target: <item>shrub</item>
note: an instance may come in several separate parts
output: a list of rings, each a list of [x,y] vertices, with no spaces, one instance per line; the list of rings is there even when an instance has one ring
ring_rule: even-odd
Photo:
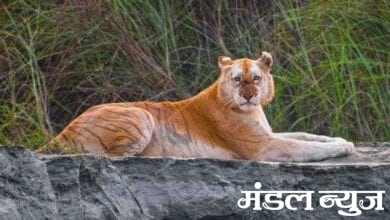
[[[21,144],[34,148],[45,142],[59,131],[73,118],[89,107],[98,103],[143,100],[177,100],[192,96],[212,83],[218,77],[217,56],[224,54],[237,58],[243,56],[257,58],[263,50],[272,52],[275,60],[273,71],[277,88],[275,100],[264,109],[275,131],[303,131],[344,137],[357,141],[383,141],[390,138],[388,123],[390,119],[389,28],[389,3],[385,0],[356,2],[340,1],[176,1],[127,0],[61,1],[54,3],[41,3],[25,0],[3,1],[0,10],[1,37],[0,56],[0,131],[0,144]]]

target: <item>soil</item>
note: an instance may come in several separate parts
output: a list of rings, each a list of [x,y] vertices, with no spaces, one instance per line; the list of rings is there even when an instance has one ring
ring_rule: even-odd
[[[339,164],[343,164],[374,163],[390,163],[390,142],[363,142],[355,144],[356,150],[356,154],[345,157],[337,158],[331,158],[317,163],[322,163],[331,164],[335,163]]]

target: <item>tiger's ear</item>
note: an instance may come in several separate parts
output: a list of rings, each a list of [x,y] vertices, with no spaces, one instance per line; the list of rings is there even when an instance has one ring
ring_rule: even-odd
[[[262,53],[261,57],[256,61],[263,65],[269,68],[270,69],[273,63],[273,61],[271,53],[266,52],[262,52]]]
[[[229,57],[223,56],[219,56],[218,61],[218,65],[221,70],[224,66],[232,65],[233,63],[232,59]]]

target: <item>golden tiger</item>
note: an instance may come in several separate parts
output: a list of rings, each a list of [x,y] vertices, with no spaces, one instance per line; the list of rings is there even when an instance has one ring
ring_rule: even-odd
[[[135,155],[140,156],[194,158],[241,159],[276,161],[293,161],[298,162],[323,160],[327,158],[344,156],[354,151],[354,144],[341,138],[334,138],[300,132],[284,133],[277,133],[273,132],[267,120],[262,107],[271,101],[274,95],[274,82],[270,71],[273,61],[270,53],[263,52],[260,58],[256,60],[244,58],[234,60],[225,56],[218,57],[218,63],[220,70],[220,75],[217,81],[197,95],[179,102],[151,102],[147,101],[139,102],[110,103],[93,106],[76,118],[56,137],[46,145],[38,149],[37,153],[46,153],[56,149],[67,152],[77,152],[117,156]]]

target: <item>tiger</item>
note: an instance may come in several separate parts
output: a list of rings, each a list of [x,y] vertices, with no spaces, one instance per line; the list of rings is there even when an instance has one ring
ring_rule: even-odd
[[[288,132],[283,133],[273,132],[264,112],[263,107],[270,103],[274,96],[274,82],[271,70],[273,59],[269,52],[263,52],[258,59],[240,58],[235,60],[226,56],[218,57],[219,77],[214,83],[196,95],[180,101],[170,101],[156,102],[148,101],[109,103],[93,106],[72,121],[50,142],[37,150],[38,153],[50,153],[56,151],[70,153],[84,153],[100,155],[111,157],[130,156],[184,158],[241,159],[245,160],[301,162],[324,160],[328,158],[347,156],[355,152],[354,144],[340,137],[331,137],[300,132]]]

